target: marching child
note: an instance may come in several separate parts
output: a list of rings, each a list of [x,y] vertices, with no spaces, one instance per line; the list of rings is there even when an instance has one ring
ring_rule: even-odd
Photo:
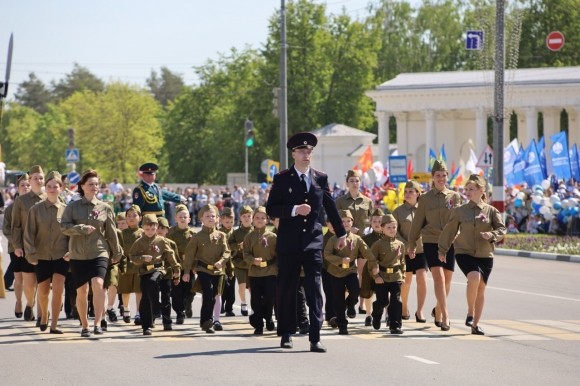
[[[161,314],[164,331],[172,331],[171,308],[172,308],[171,301],[171,296],[172,284],[178,284],[180,280],[180,277],[174,278],[172,267],[167,267],[166,272],[159,284],[160,285],[161,299]],[[163,237],[169,244],[175,255],[177,262],[181,265],[180,260],[176,257],[179,253],[178,248],[175,242],[167,237],[169,229],[169,224],[167,219],[163,217],[158,217],[158,222],[157,235]],[[153,316],[157,317],[160,315],[155,315]]]
[[[235,276],[238,282],[238,288],[241,304],[241,314],[244,316],[248,316],[248,311],[246,299],[247,280],[249,266],[243,258],[243,241],[245,237],[252,229],[252,221],[253,211],[251,207],[246,205],[241,208],[240,215],[240,225],[231,235],[228,239],[229,247],[232,253],[232,261],[235,268]]]
[[[138,310],[141,298],[140,280],[138,268],[129,258],[129,252],[135,241],[143,235],[143,230],[139,226],[141,219],[141,211],[138,206],[132,205],[125,213],[125,219],[127,223],[127,228],[122,231],[120,241],[122,247],[124,252],[124,255],[120,264],[120,274],[117,288],[117,292],[122,295],[122,301],[124,309],[123,314],[123,319],[125,323],[130,323],[131,319],[131,315],[129,302],[131,293],[135,293],[137,309],[134,321],[137,326],[141,324],[140,314]]]
[[[222,296],[222,303],[220,313],[225,313],[225,316],[236,316],[232,309],[235,302],[235,283],[234,268],[232,260],[229,260],[225,269],[226,276],[224,280],[224,288]],[[227,238],[229,238],[233,232],[233,227],[235,220],[235,215],[233,209],[230,207],[224,207],[220,219],[220,226],[219,230],[225,233]]]

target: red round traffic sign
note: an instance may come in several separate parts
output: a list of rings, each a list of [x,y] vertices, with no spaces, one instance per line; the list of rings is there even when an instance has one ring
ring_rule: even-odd
[[[564,35],[559,31],[552,31],[547,35],[546,40],[546,45],[548,49],[555,52],[555,51],[559,51],[564,45],[565,41]]]

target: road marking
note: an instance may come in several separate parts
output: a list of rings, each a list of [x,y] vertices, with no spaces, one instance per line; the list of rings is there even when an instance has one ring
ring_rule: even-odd
[[[436,362],[430,360],[415,356],[404,356],[409,359],[410,359],[426,364],[435,365],[440,363]]]
[[[505,326],[537,336],[559,339],[560,340],[580,340],[580,334],[575,334],[559,329],[533,324],[518,321],[506,320],[499,320],[495,321],[490,321],[490,323],[501,324],[499,325]]]
[[[526,295],[531,295],[535,297],[543,297],[553,299],[563,300],[576,302],[580,302],[580,299],[574,298],[565,297],[540,293],[536,293],[527,291],[517,290],[506,288],[497,287],[491,286],[487,286],[486,289],[491,290],[496,290],[514,293]],[[451,281],[455,285],[467,286],[467,282],[463,282]],[[431,278],[428,279],[432,280]]]
[[[525,322],[537,324],[545,326],[558,328],[564,330],[580,333],[580,326],[571,323],[567,323],[563,321],[545,320],[525,320]]]

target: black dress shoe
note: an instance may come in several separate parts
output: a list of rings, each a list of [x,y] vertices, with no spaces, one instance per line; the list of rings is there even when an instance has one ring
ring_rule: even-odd
[[[163,326],[163,330],[166,331],[172,331],[172,325],[170,324],[164,324]]]
[[[270,319],[266,321],[266,327],[267,331],[271,331],[275,330],[276,327],[274,321],[271,319]]]
[[[21,312],[15,312],[15,317],[17,318],[21,318],[23,315],[23,313]]]
[[[50,334],[63,334],[63,331],[57,328],[55,329],[50,329]]]
[[[43,332],[47,330],[48,326],[48,324],[40,324],[39,327],[41,329],[39,330]]]
[[[309,334],[309,328],[310,328],[309,324],[305,324],[305,325],[299,327],[299,331],[298,331],[300,335],[304,335]]]
[[[356,317],[356,311],[354,307],[354,306],[352,307],[348,307],[346,314],[348,318],[352,319]]]
[[[256,335],[263,335],[263,329],[261,328],[257,328],[255,329],[253,334]]]
[[[434,323],[436,327],[442,327],[442,325],[441,321],[439,321],[435,320]]]
[[[426,323],[426,319],[420,319],[417,315],[417,311],[415,314],[415,318],[417,323]]]
[[[360,307],[358,307],[358,313],[361,314],[365,314],[367,313],[366,310],[365,310]]]
[[[367,316],[365,319],[365,326],[371,326],[372,324],[372,318],[371,316]]]
[[[373,327],[375,330],[379,330],[381,326],[381,316],[375,317],[373,314],[372,319],[372,323]]]
[[[152,331],[149,327],[148,329],[143,330],[143,335],[146,336],[150,336],[152,335]]]
[[[103,331],[107,331],[108,329],[108,324],[106,320],[104,319],[102,319],[100,323],[101,328]]]
[[[221,323],[219,322],[221,321],[215,321],[213,325],[214,330],[217,331],[223,331],[223,327]]]
[[[225,314],[226,317],[231,317],[235,316],[235,313],[231,311],[227,311]]]
[[[293,344],[292,339],[290,335],[282,335],[281,340],[280,347],[286,349],[291,349],[293,348]]]
[[[485,335],[484,331],[478,326],[473,326],[472,324],[471,329],[471,333],[475,335]]]
[[[349,335],[349,332],[346,326],[342,327],[339,327],[339,331],[338,334],[341,335]]]
[[[450,329],[450,323],[447,325],[443,325],[440,321],[441,327],[440,325],[441,331],[449,331]]]
[[[393,334],[403,334],[403,331],[399,328],[392,328],[394,329],[390,329],[390,333]]]
[[[336,317],[332,317],[329,321],[329,325],[333,328],[337,328],[338,326],[337,322],[337,318]]]
[[[324,346],[319,342],[311,342],[310,345],[310,351],[313,352],[323,353],[327,352],[327,350],[325,346]]]
[[[471,327],[473,323],[473,318],[474,320],[473,316],[467,315],[465,322],[465,325]]]

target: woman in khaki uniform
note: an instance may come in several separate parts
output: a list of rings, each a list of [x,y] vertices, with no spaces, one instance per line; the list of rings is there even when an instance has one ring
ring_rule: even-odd
[[[364,236],[364,231],[368,224],[373,212],[373,201],[360,192],[361,175],[359,171],[353,170],[348,170],[346,177],[347,193],[341,196],[336,199],[336,205],[338,210],[349,210],[354,218],[352,229],[352,233],[359,235],[360,237]],[[362,286],[363,269],[367,260],[363,259],[357,262],[357,270],[359,283],[359,287]],[[360,296],[359,313],[364,314],[366,313],[364,298]]]
[[[451,214],[449,221],[441,234],[439,241],[439,259],[445,263],[447,252],[453,242],[455,246],[455,255],[458,265],[467,278],[467,290],[466,290],[468,310],[465,324],[471,327],[472,334],[484,336],[484,332],[479,326],[484,304],[484,296],[486,287],[493,265],[493,255],[496,242],[501,240],[506,233],[506,228],[500,212],[495,208],[485,202],[487,184],[483,177],[472,173],[465,186],[465,193],[469,202],[455,209]]]
[[[405,280],[401,288],[402,305],[403,313],[402,319],[407,320],[411,317],[408,307],[408,298],[412,281],[414,276],[416,277],[417,293],[417,309],[415,313],[415,318],[417,323],[426,323],[423,313],[423,309],[425,302],[427,290],[427,272],[428,268],[427,261],[423,252],[422,238],[417,241],[415,254],[412,259],[407,253],[405,257],[406,269]],[[397,239],[408,245],[408,238],[417,207],[417,202],[422,190],[419,184],[415,181],[411,180],[406,183],[404,190],[404,203],[398,207],[393,211],[393,215],[397,221],[398,225],[397,232]]]
[[[415,258],[418,239],[422,238],[424,253],[433,277],[435,295],[438,303],[431,313],[435,320],[435,325],[445,331],[449,331],[449,318],[447,306],[447,299],[450,289],[455,263],[453,247],[448,250],[445,262],[440,261],[438,257],[438,243],[440,234],[443,228],[448,221],[451,211],[462,203],[461,195],[447,188],[448,170],[444,161],[435,160],[432,170],[433,185],[431,190],[420,197],[411,228],[408,241],[408,254],[410,258]]]
[[[8,250],[14,274],[14,291],[16,299],[15,309],[14,313],[16,318],[21,318],[23,315],[22,305],[23,285],[23,278],[22,263],[24,262],[28,263],[26,260],[19,257],[14,253],[14,247],[11,241],[11,230],[12,216],[14,205],[12,204],[6,207],[4,214],[3,233],[8,241]],[[17,184],[18,193],[16,197],[27,194],[31,188],[28,174],[23,174],[18,177]]]
[[[50,334],[62,334],[61,330],[57,328],[58,319],[63,301],[64,283],[66,275],[69,269],[68,246],[68,238],[60,230],[60,224],[66,205],[58,199],[63,186],[62,176],[58,173],[53,171],[47,175],[45,186],[47,198],[34,206],[29,211],[25,229],[24,238],[25,254],[28,262],[34,265],[38,284],[38,292],[37,296],[41,311],[40,331],[47,330],[49,312],[48,307],[50,290],[52,284],[52,295],[51,310],[52,316],[50,330]]]
[[[113,210],[110,205],[98,200],[96,196],[99,191],[99,176],[95,170],[88,170],[83,173],[78,185],[79,194],[82,198],[68,205],[64,212],[61,223],[61,229],[64,234],[70,237],[69,246],[71,272],[77,289],[76,305],[82,326],[81,337],[90,337],[87,318],[89,282],[93,293],[93,301],[95,310],[94,327],[94,332],[97,336],[102,334],[101,321],[104,316],[105,292],[103,286],[110,257],[114,262],[120,262],[123,252],[119,243],[115,226],[115,218]]]
[[[252,293],[251,294],[251,307],[254,313],[249,316],[250,325],[255,328],[254,335],[263,335],[264,320],[267,331],[272,331],[276,328],[273,319],[273,315],[276,292],[276,279],[277,275],[276,252],[276,234],[266,229],[268,218],[265,207],[259,206],[254,213],[253,220],[254,229],[244,238],[243,256],[245,261],[249,264],[248,277],[251,282]]]
[[[198,215],[202,223],[202,230],[192,237],[186,249],[184,267],[183,281],[190,282],[190,272],[193,268],[197,273],[202,292],[202,305],[200,315],[200,326],[207,333],[214,333],[212,314],[214,309],[215,299],[222,287],[222,283],[225,272],[225,266],[231,255],[226,238],[224,233],[216,229],[218,212],[217,208],[211,205],[206,205],[199,210]]]

